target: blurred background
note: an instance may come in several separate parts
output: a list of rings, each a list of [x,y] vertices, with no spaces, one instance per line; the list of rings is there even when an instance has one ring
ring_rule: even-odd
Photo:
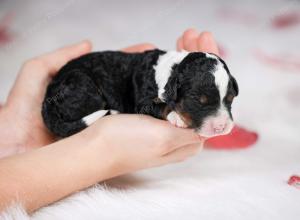
[[[252,117],[254,113],[267,118],[273,116],[277,118],[293,108],[299,110],[300,95],[300,50],[300,2],[296,0],[265,0],[261,1],[217,0],[208,1],[190,0],[139,1],[135,0],[120,1],[72,0],[37,1],[29,0],[24,1],[0,0],[0,101],[4,102],[10,87],[11,87],[21,65],[25,60],[56,48],[85,39],[90,39],[94,45],[94,50],[119,49],[134,44],[144,42],[150,42],[163,49],[175,49],[176,40],[184,30],[190,27],[196,28],[200,31],[207,30],[212,32],[219,44],[223,57],[227,62],[233,74],[237,78],[241,88],[241,95],[234,107],[235,115],[248,124],[255,126],[259,122]],[[296,116],[300,119],[299,113],[283,119],[282,123],[293,123],[300,130],[300,123],[295,123]],[[257,106],[264,107],[264,112]],[[272,101],[269,106],[266,100]],[[283,99],[281,95],[286,95]],[[285,102],[289,102],[288,106]]]
[[[254,196],[266,198],[264,187],[271,187],[274,193],[281,190],[285,196],[286,182],[291,174],[300,174],[300,14],[300,0],[294,0],[211,0],[207,1],[193,0],[160,0],[144,1],[132,0],[120,1],[72,0],[32,1],[0,0],[0,102],[3,103],[22,63],[30,58],[68,44],[87,39],[91,39],[95,50],[116,50],[137,43],[150,42],[162,49],[176,49],[176,41],[185,29],[192,27],[202,31],[207,30],[213,33],[220,47],[222,57],[225,59],[232,73],[237,79],[240,89],[240,94],[233,105],[233,113],[237,123],[257,132],[259,136],[258,142],[250,148],[233,152],[224,152],[206,151],[200,154],[201,160],[192,160],[184,167],[197,167],[202,177],[213,172],[221,175],[227,169],[227,180],[243,174],[251,181],[255,181],[255,186],[239,184],[240,190],[252,195],[256,211],[261,208]],[[290,208],[299,203],[299,193],[288,191],[290,200],[271,199],[269,204],[275,210],[281,210],[281,206],[288,210],[286,217],[295,215],[297,210]],[[226,168],[218,167],[219,163],[226,164]],[[180,168],[176,166],[176,174],[180,173]],[[262,206],[268,202],[260,200]],[[263,187],[257,195],[258,187]],[[222,197],[223,193],[216,195]],[[228,195],[224,192],[224,198]]]

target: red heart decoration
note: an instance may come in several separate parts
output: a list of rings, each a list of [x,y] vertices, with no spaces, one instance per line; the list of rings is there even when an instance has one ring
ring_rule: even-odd
[[[253,132],[239,126],[234,126],[233,130],[228,135],[224,135],[211,138],[206,141],[205,146],[209,148],[216,149],[237,149],[246,148],[252,145],[256,142],[258,138],[258,134],[255,132]]]

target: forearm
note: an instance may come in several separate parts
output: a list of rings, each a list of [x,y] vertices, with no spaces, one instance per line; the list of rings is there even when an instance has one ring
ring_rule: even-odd
[[[87,138],[82,135],[77,135],[60,141],[42,148],[6,158],[0,160],[0,210],[2,210],[14,202],[21,202],[28,211],[33,211],[45,205],[49,204],[77,191],[85,188],[102,180],[112,177],[116,174],[113,169],[113,161],[111,161],[105,146],[100,143],[96,144],[90,143],[86,143]]]
[[[189,129],[183,129],[177,128],[164,121],[141,115],[134,115],[118,114],[120,115],[107,116],[99,120],[95,123],[78,134],[38,149],[32,150],[25,153],[5,158],[0,160],[0,211],[15,202],[21,202],[28,211],[31,212],[43,206],[47,205],[75,192],[103,180],[119,175],[132,172],[137,170],[149,168],[183,160],[195,154],[203,144],[198,135]]]
[[[0,141],[0,158],[15,154],[24,151],[24,148],[23,148],[21,143],[24,138],[21,132],[17,131],[22,129],[23,128],[17,129],[19,125],[17,120],[12,120],[8,115],[7,109],[3,106],[0,110],[0,128],[1,132]]]

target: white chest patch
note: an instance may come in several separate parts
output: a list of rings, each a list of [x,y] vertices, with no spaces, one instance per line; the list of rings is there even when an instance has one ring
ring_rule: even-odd
[[[160,56],[157,62],[157,66],[154,66],[156,83],[158,87],[158,97],[163,101],[165,101],[163,95],[165,91],[165,87],[171,74],[171,71],[174,64],[178,64],[190,53],[185,51],[181,52],[173,51],[168,51],[168,52]]]

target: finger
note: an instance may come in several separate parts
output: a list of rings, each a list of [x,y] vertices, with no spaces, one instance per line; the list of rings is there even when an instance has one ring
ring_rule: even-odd
[[[168,143],[169,147],[168,148],[165,152],[169,152],[174,149],[181,146],[194,143],[198,143],[201,141],[202,137],[201,137],[196,133],[195,133],[193,129],[182,128],[176,127],[169,122],[167,121],[151,117],[152,116],[139,114],[137,115],[132,115],[132,117],[139,117],[139,121],[144,121],[146,125],[147,124],[151,121],[154,133],[156,134],[159,133],[159,135],[163,141],[164,143]]]
[[[194,52],[198,50],[197,41],[199,35],[197,30],[191,28],[191,29],[186,30],[183,35],[183,49],[189,51]]]
[[[209,32],[202,32],[199,36],[197,40],[197,43],[198,51],[204,52],[215,53],[213,54],[219,55],[219,52],[217,44],[213,37],[213,35]]]
[[[183,38],[181,37],[180,36],[177,40],[176,47],[177,51],[182,51],[184,49],[183,42]]]
[[[173,125],[169,125],[173,127],[172,130],[168,131],[173,135],[169,136],[169,139],[170,147],[168,150],[170,151],[182,146],[190,144],[193,144],[201,142],[202,138],[191,129],[189,129],[174,127]]]
[[[91,51],[91,43],[88,41],[83,41],[83,42],[62,48],[55,51],[38,57],[30,60],[23,65],[21,72],[18,76],[13,87],[10,92],[7,101],[9,103],[14,103],[10,100],[12,100],[16,97],[15,102],[18,98],[23,96],[39,98],[39,102],[44,93],[50,77],[54,75],[59,69],[69,61],[73,59]],[[30,79],[34,78],[34,80]]]
[[[49,53],[48,53],[37,58],[38,59],[39,59],[45,64],[48,69],[49,73],[52,75],[56,73],[63,66],[68,62],[71,60],[90,52],[92,48],[92,45],[90,41],[85,40],[79,43],[61,48],[53,52]]]
[[[146,51],[147,50],[152,50],[156,48],[156,46],[150,43],[142,43],[144,44],[139,44],[135,45],[125,48],[121,49],[121,51],[129,53],[142,52]]]
[[[170,162],[180,162],[190,157],[195,155],[203,149],[203,142],[199,142],[201,143],[192,144],[183,146],[183,147],[178,148],[171,152],[163,156],[162,159],[163,160]]]

